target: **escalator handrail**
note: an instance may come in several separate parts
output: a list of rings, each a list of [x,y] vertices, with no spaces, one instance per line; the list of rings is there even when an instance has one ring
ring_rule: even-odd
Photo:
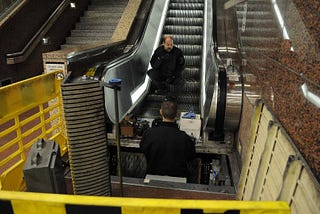
[[[6,60],[7,64],[15,64],[20,63],[26,60],[27,58],[32,52],[41,40],[53,25],[70,3],[72,1],[68,0],[63,0],[60,4],[50,16],[36,33],[28,42],[24,47],[23,49],[17,52],[13,53],[6,54]]]

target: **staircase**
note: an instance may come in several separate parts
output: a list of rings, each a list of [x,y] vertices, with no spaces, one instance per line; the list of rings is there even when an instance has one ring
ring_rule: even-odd
[[[269,0],[249,0],[236,6],[236,10],[238,22],[238,28],[241,36],[242,52],[254,63],[259,67],[263,61],[261,54],[264,54],[270,56],[278,50],[281,37],[280,31],[278,25],[278,21],[276,20],[271,1]]]
[[[71,35],[66,38],[66,44],[61,45],[61,49],[69,48],[73,48],[79,46],[97,42],[102,42],[107,40],[111,38],[115,30],[125,8],[129,0],[91,0],[91,4],[89,5],[88,9],[76,24],[75,29],[71,31]]]

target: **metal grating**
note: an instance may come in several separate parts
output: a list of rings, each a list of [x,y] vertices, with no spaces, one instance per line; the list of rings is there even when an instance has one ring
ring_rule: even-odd
[[[111,195],[111,187],[107,154],[107,144],[105,124],[105,120],[104,97],[102,88],[99,85],[98,81],[85,81],[87,82],[67,83],[63,83],[61,87],[68,138],[69,156],[71,172],[73,182],[73,186],[75,194],[84,195],[89,195],[104,196]]]

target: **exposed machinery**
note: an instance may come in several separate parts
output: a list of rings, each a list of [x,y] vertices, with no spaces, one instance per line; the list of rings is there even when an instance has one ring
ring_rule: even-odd
[[[116,154],[115,150],[116,140],[112,126],[116,121],[116,115],[121,120],[122,129],[121,146],[126,149],[122,154],[122,159],[121,163],[124,176],[141,178],[144,174],[145,162],[143,155],[139,151],[139,140],[144,128],[148,128],[155,119],[159,117],[159,108],[164,96],[149,92],[151,80],[146,73],[150,68],[149,62],[153,52],[159,45],[163,36],[169,34],[173,36],[175,45],[182,49],[187,63],[182,74],[184,80],[179,87],[183,88],[176,94],[179,112],[187,112],[191,110],[200,117],[200,133],[196,140],[196,146],[198,161],[194,169],[197,174],[195,183],[206,185],[223,186],[225,192],[234,192],[230,157],[234,155],[232,151],[233,145],[233,134],[238,128],[240,117],[242,101],[242,82],[237,66],[232,59],[221,59],[217,50],[217,35],[213,33],[218,30],[215,2],[202,0],[188,3],[167,0],[165,1],[154,1],[141,36],[132,48],[111,60],[96,65],[83,74],[70,76],[64,82],[63,89],[69,85],[76,85],[81,83],[81,90],[90,95],[89,91],[96,91],[103,90],[106,121],[102,126],[106,125],[108,146],[112,147],[109,152],[110,170],[111,174],[116,175]],[[122,83],[121,88],[118,93],[118,103],[114,106],[114,92],[108,88],[99,86],[116,78],[121,79]],[[91,95],[88,99],[88,106],[86,110],[94,108],[93,103],[100,102],[102,98],[96,99]],[[75,146],[69,150],[71,154],[80,154]],[[70,114],[67,109],[65,113],[67,120],[67,129],[70,124],[68,120]],[[76,62],[78,56],[74,55],[69,59]],[[90,141],[87,134],[83,133],[86,139]],[[127,120],[130,115],[135,119]],[[93,138],[91,144],[96,144]],[[97,121],[99,116],[92,119]],[[100,51],[104,54],[109,51]],[[135,173],[131,170],[126,170],[133,168]],[[119,48],[120,53],[123,48]],[[97,85],[92,88],[93,84]]]

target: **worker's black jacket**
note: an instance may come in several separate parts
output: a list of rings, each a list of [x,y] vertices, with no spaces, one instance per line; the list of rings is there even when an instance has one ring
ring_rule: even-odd
[[[195,155],[195,146],[193,140],[184,131],[180,131],[176,123],[165,122],[161,122],[159,126],[150,128],[143,133],[142,139],[140,143],[140,147],[141,151],[145,154],[147,161],[147,174],[161,175],[165,175],[179,177],[188,177],[187,162],[192,161]]]
[[[184,67],[185,62],[183,54],[181,50],[175,46],[173,46],[172,50],[169,52],[165,51],[163,45],[160,45],[154,52],[150,61],[150,63],[153,69],[156,70],[163,75],[164,79],[170,78],[174,79],[180,77],[182,71]]]

